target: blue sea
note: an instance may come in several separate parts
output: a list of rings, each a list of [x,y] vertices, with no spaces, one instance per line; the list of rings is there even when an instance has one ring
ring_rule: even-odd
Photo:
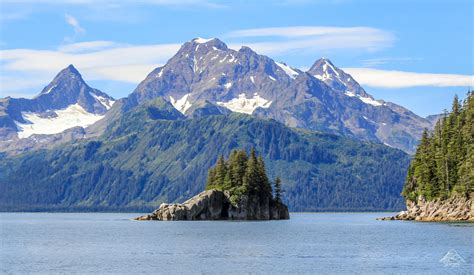
[[[386,213],[291,213],[291,219],[286,221],[239,222],[225,221],[198,221],[186,222],[132,221],[138,213],[0,213],[1,244],[0,261],[0,273],[17,273],[98,273],[229,274],[279,274],[283,273],[314,274],[407,273],[414,274],[474,274],[474,225],[465,223],[425,223],[401,221],[376,221],[377,217],[390,215]]]

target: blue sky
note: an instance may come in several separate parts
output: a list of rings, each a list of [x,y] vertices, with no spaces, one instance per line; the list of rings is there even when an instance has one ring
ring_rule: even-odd
[[[337,66],[352,74],[374,98],[395,102],[423,116],[449,109],[454,94],[464,97],[467,90],[474,85],[473,44],[473,1],[361,1],[339,0],[309,1],[305,0],[285,1],[139,0],[0,0],[0,96],[31,97],[40,92],[60,69],[72,63],[79,69],[88,83],[116,97],[126,96],[154,67],[164,64],[183,43],[195,37],[218,37],[234,49],[246,44],[258,52],[301,69],[309,68],[319,57],[326,56]]]

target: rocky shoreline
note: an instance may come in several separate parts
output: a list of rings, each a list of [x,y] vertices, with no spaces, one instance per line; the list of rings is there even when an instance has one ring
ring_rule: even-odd
[[[155,210],[153,213],[135,218],[135,220],[157,220],[166,221],[189,220],[272,220],[289,219],[289,214],[287,206],[282,203],[276,203],[272,200],[268,199],[261,200],[258,196],[250,196],[244,195],[235,206],[230,201],[230,196],[227,191],[209,190],[201,193],[181,204],[168,204],[164,203],[160,205],[159,209]]]
[[[392,217],[385,217],[377,219],[379,220],[411,220],[427,222],[446,222],[461,221],[474,222],[473,203],[472,198],[457,197],[457,196],[444,200],[437,199],[432,201],[427,201],[424,197],[420,196],[416,201],[407,200],[407,210],[403,211]]]

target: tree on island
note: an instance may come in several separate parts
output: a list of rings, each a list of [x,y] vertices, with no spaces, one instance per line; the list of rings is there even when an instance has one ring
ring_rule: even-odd
[[[275,180],[274,186],[275,194],[275,201],[277,202],[281,202],[282,189],[281,185],[281,181],[280,177],[277,177]]]
[[[409,200],[415,201],[417,197],[422,196],[429,200],[438,198],[443,199],[456,195],[470,198],[474,188],[474,102],[473,91],[469,91],[462,105],[456,95],[453,101],[451,113],[446,113],[437,123],[432,134],[425,130],[423,134],[415,155],[410,165],[406,181],[402,195]]]
[[[252,148],[249,155],[243,150],[233,150],[227,160],[221,155],[218,159],[216,165],[209,170],[208,175],[206,190],[214,189],[222,191],[229,191],[231,203],[236,204],[243,195],[257,196],[262,200],[269,199],[275,202],[281,202],[281,179],[277,178],[279,189],[274,199],[271,183],[268,178],[263,158],[257,155],[254,149]]]

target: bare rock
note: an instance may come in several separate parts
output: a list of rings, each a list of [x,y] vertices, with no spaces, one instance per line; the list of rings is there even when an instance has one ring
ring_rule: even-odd
[[[459,196],[455,196],[445,200],[437,199],[428,202],[423,196],[417,198],[416,202],[409,200],[406,202],[407,210],[399,213],[393,217],[386,217],[378,219],[380,220],[411,220],[431,222],[454,221],[463,221],[474,222],[474,215],[473,202],[472,198],[467,198]]]
[[[156,210],[151,214],[135,218],[135,220],[160,220],[165,221],[188,220],[260,220],[283,219],[289,219],[289,214],[287,206],[280,202],[276,202],[269,198],[263,199],[256,196],[250,196],[244,195],[235,206],[230,203],[230,197],[229,193],[216,190],[208,190],[197,195],[181,204],[168,204],[164,203]]]

